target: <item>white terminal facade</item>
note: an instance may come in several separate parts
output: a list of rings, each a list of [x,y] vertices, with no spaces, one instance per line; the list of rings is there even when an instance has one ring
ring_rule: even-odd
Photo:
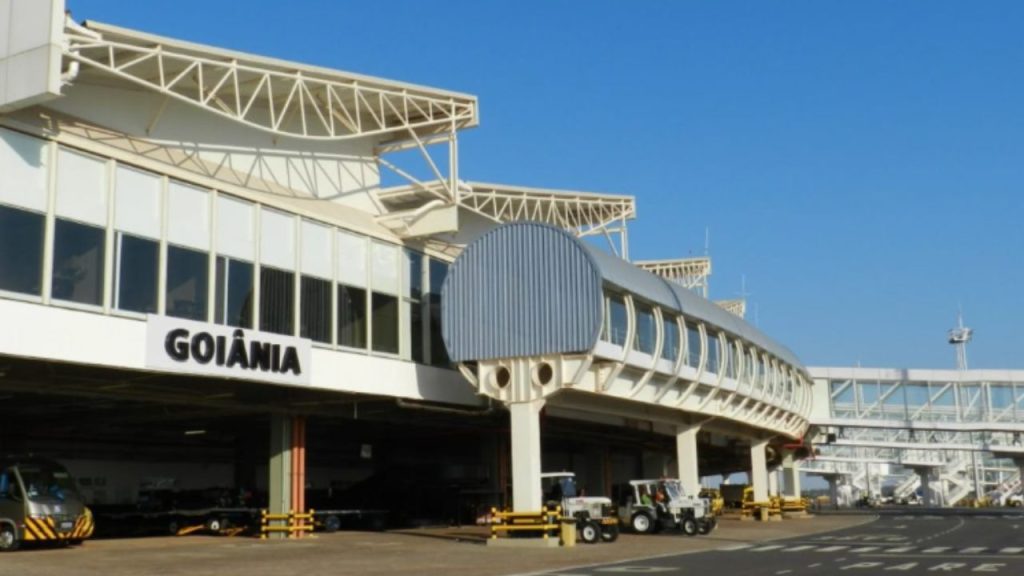
[[[709,258],[630,263],[626,223],[637,216],[633,197],[475,182],[460,177],[458,134],[479,124],[475,96],[212,48],[90,21],[78,22],[65,14],[63,1],[12,0],[0,24],[0,221],[0,451],[45,454],[65,461],[95,504],[131,502],[145,485],[252,487],[276,510],[305,507],[307,492],[355,490],[364,503],[373,503],[365,484],[416,474],[424,487],[409,514],[452,519],[497,505],[538,508],[540,470],[573,469],[594,493],[636,477],[678,475],[695,491],[701,476],[747,471],[759,502],[778,489],[770,470],[785,466],[787,491],[800,493],[795,457],[833,376],[805,369],[793,354],[742,320],[742,302],[711,303],[706,299]],[[600,302],[587,345],[535,354],[449,358],[442,327],[442,292],[453,262],[505,222],[543,222],[583,248],[582,238],[605,237],[609,251],[596,253]],[[400,187],[381,187],[384,170],[408,181]],[[419,154],[417,168],[400,163],[404,150]],[[429,491],[454,486],[451,495]]]

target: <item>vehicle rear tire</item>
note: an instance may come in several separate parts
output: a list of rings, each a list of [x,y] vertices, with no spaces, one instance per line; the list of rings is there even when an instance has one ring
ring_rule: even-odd
[[[211,532],[218,533],[222,530],[226,529],[230,526],[227,520],[223,518],[211,518],[207,520],[206,525],[207,530]]]
[[[324,520],[323,524],[325,532],[331,533],[336,532],[340,529],[341,525],[341,521],[338,516],[333,514],[327,516]]]
[[[618,539],[619,533],[619,529],[618,525],[606,525],[602,526],[601,533],[601,541],[608,543],[614,542]]]
[[[681,528],[683,533],[688,536],[695,536],[698,532],[698,525],[696,520],[691,517],[687,517],[681,521]]]
[[[13,527],[9,525],[0,525],[0,553],[17,550],[20,544]]]
[[[635,533],[640,534],[648,534],[653,532],[655,522],[648,514],[641,512],[636,512],[631,519],[630,526]]]
[[[579,532],[580,538],[584,543],[591,544],[597,543],[601,538],[601,528],[595,521],[585,521],[579,528]]]

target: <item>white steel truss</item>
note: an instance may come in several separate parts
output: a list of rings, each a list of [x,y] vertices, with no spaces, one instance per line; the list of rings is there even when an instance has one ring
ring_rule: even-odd
[[[732,300],[727,300],[715,301],[716,304],[725,310],[741,318],[745,318],[746,306],[746,299],[734,299]]]
[[[712,272],[711,257],[701,257],[677,259],[637,261],[635,265],[641,268],[696,292],[707,298],[709,286],[708,279]]]
[[[635,197],[624,195],[601,194],[564,190],[543,189],[479,182],[459,182],[456,196],[448,195],[443,180],[426,182],[416,181],[411,184],[381,190],[376,197],[391,213],[380,218],[382,222],[401,220],[406,227],[431,209],[454,205],[466,209],[497,223],[526,220],[546,223],[568,230],[578,237],[605,236],[612,250],[621,257],[628,258],[628,221],[636,217]],[[615,234],[619,241],[616,247]]]
[[[69,17],[65,30],[64,56],[68,70],[111,76],[251,127],[277,135],[312,140],[341,140],[374,136],[386,141],[391,134],[404,139],[409,131],[427,136],[476,125],[478,121],[477,101],[474,96],[446,92],[195,45],[94,22],[77,25]],[[151,123],[159,120],[159,111]]]

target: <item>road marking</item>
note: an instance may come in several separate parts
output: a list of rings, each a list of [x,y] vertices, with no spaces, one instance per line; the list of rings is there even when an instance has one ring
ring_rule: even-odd
[[[935,547],[922,550],[922,553],[932,554],[935,553],[939,553],[944,552],[951,549],[951,547],[946,546],[942,547]]]
[[[1021,552],[1024,548],[1018,547],[1007,547],[999,551],[1000,554],[1016,554]]]
[[[781,575],[786,574],[791,572],[792,570],[787,569],[785,570],[781,570],[777,572],[776,571],[776,575]]]
[[[779,549],[785,547],[782,545],[770,545],[764,546],[758,548],[754,548],[748,551],[753,552],[761,552]]]
[[[822,563],[814,563],[809,565],[808,564],[808,568],[814,568],[822,565],[820,564]]]
[[[911,546],[907,546],[905,547],[901,547],[893,548],[886,550],[886,553],[906,553],[915,549],[915,547]]]
[[[848,552],[853,553],[863,553],[870,552],[876,550],[878,550],[878,547],[863,547],[861,548],[852,549]]]
[[[831,546],[818,549],[817,552],[832,552],[844,550],[848,548],[848,546]]]
[[[960,549],[960,553],[965,554],[976,554],[984,551],[987,547],[969,547],[961,550]]]
[[[811,545],[800,545],[802,546],[797,546],[785,549],[784,552],[795,552],[812,549],[817,546]]]
[[[722,551],[734,551],[746,549],[751,547],[753,545],[747,544],[737,544],[734,545],[717,549],[717,550]]]
[[[662,567],[635,565],[629,565],[625,566],[619,566],[594,569],[596,572],[629,573],[642,574],[649,573],[659,573],[679,570],[678,568],[672,567]]]

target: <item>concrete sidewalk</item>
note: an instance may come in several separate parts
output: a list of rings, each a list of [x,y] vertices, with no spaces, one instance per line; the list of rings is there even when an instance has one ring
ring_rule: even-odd
[[[385,532],[344,532],[320,534],[299,541],[260,541],[255,539],[193,536],[90,541],[79,547],[59,549],[31,549],[0,555],[0,576],[48,576],[59,574],[119,576],[152,575],[227,575],[266,576],[298,573],[313,574],[386,576],[412,574],[507,576],[664,555],[724,548],[737,544],[777,539],[835,530],[870,521],[874,515],[853,516],[825,516],[774,523],[741,522],[726,517],[715,532],[707,536],[687,537],[677,533],[643,536],[623,534],[617,542],[556,549],[503,549],[483,546],[488,531],[478,528],[427,529]]]

